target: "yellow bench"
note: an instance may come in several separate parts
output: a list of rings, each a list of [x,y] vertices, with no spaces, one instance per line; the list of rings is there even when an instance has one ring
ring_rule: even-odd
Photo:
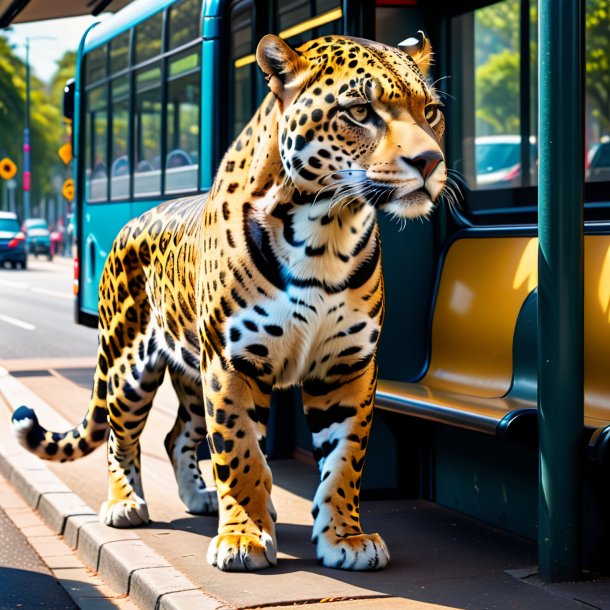
[[[415,383],[379,380],[375,404],[379,407],[450,425],[479,431],[511,440],[532,443],[537,439],[536,392],[537,239],[533,237],[491,237],[479,236],[458,238],[450,247],[445,257],[435,302],[431,331],[430,359],[426,374]],[[610,441],[610,431],[603,431],[610,422],[610,235],[588,235],[585,242],[585,427],[594,432],[594,452],[604,452],[606,443]]]
[[[600,463],[604,462],[610,436],[610,235],[590,235],[585,237],[585,309],[584,324],[585,344],[584,367],[585,407],[585,427],[594,431],[589,441],[589,457]]]

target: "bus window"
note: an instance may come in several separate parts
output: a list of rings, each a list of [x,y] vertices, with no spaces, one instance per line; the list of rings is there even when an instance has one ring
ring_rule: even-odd
[[[158,64],[136,72],[135,127],[135,162],[134,195],[139,196],[160,194],[161,177],[160,170],[161,146],[161,117],[162,113],[161,96],[161,67]]]
[[[168,73],[169,77],[167,96],[167,147],[165,189],[167,193],[183,192],[196,190],[198,185],[199,147],[199,110],[200,104],[199,49],[178,55],[170,60]]]
[[[107,70],[106,59],[107,47],[105,46],[101,46],[91,51],[86,57],[86,81],[88,85],[103,79],[107,76]]]
[[[88,162],[86,173],[86,184],[89,201],[95,201],[107,200],[108,179],[107,148],[108,119],[107,96],[107,86],[103,85],[90,90],[87,94],[87,105],[86,146]]]
[[[279,36],[286,40],[289,44],[296,47],[313,38],[322,36],[342,33],[342,12],[339,0],[319,0],[315,1],[305,0],[293,0],[280,4],[278,18]]]
[[[157,56],[161,53],[163,13],[159,12],[143,22],[137,25],[135,30],[136,36],[136,43],[135,47],[136,59],[137,64]]]
[[[169,50],[173,50],[191,42],[201,36],[201,0],[181,0],[170,6],[169,17]]]
[[[127,68],[129,63],[129,47],[130,31],[125,31],[110,42],[110,68],[111,74],[115,74]]]
[[[505,0],[466,14],[454,20],[455,29],[460,33],[465,52],[461,57],[460,73],[464,76],[462,115],[462,153],[458,159],[454,159],[454,168],[462,173],[470,189],[503,189],[534,184],[536,179],[537,147],[530,112],[525,116],[521,89],[522,73],[526,59],[521,57],[521,36],[528,34],[520,32],[520,0]],[[524,148],[528,154],[526,161],[527,171],[523,172]]]
[[[129,195],[129,187],[130,171],[128,154],[129,120],[129,77],[125,75],[112,81],[112,133],[110,175],[110,194],[112,199],[127,199]]]
[[[608,63],[610,54],[610,25],[607,2],[596,0],[587,0],[586,5],[586,80],[585,89],[586,109],[585,132],[586,155],[585,162],[587,179],[592,182],[610,181],[610,72]]]
[[[255,67],[254,42],[252,29],[253,25],[253,12],[252,3],[240,3],[232,7],[231,14],[231,54],[230,58],[233,76],[232,81],[232,96],[233,104],[232,113],[233,119],[230,124],[232,128],[230,135],[231,139],[235,138],[251,118],[255,108]]]
[[[422,9],[411,6],[401,6],[381,5],[377,4],[375,11],[375,40],[392,46],[396,46],[401,42],[410,37],[414,36],[418,30],[427,31]],[[433,40],[433,49],[435,45]]]

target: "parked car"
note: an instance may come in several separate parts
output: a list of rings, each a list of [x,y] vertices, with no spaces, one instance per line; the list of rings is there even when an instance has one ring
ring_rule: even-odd
[[[50,235],[51,241],[51,246],[52,254],[55,255],[59,254],[63,254],[63,235],[62,231],[56,229],[51,231]]]
[[[0,265],[3,266],[7,261],[15,269],[19,264],[24,270],[27,266],[27,247],[26,236],[22,231],[16,214],[11,212],[0,212]]]
[[[521,185],[521,135],[495,135],[493,136],[480,136],[475,139],[475,158],[477,187],[484,188],[512,187]],[[533,136],[529,138],[530,158],[530,172],[533,179],[537,170],[537,160],[538,156],[536,140]]]
[[[610,180],[610,141],[606,141],[598,144],[593,152],[588,169],[588,180],[593,181],[606,181]]]
[[[42,254],[47,256],[49,260],[52,260],[51,238],[47,220],[40,218],[29,218],[24,223],[24,228],[27,240],[29,252],[35,255]]]

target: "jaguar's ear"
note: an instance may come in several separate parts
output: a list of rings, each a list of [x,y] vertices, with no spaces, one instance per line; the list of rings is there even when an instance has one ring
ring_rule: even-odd
[[[308,67],[307,61],[280,38],[274,35],[268,34],[263,37],[259,43],[256,52],[257,62],[267,77],[269,87],[278,99],[287,105],[292,99],[298,90]]]
[[[429,41],[424,32],[420,30],[415,37],[408,38],[398,44],[398,48],[410,55],[416,63],[421,71],[426,76],[433,61],[433,52]]]

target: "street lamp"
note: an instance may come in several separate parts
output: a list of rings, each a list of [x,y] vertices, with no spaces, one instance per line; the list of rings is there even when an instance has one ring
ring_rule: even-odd
[[[30,66],[29,56],[30,46],[30,40],[36,39],[37,40],[56,40],[56,37],[44,36],[37,36],[33,37],[26,37],[25,42],[26,55],[25,59],[26,75],[26,89],[25,110],[23,140],[23,174],[22,178],[23,190],[23,209],[24,219],[30,218],[30,202],[31,180],[30,158],[31,156],[30,133],[30,109],[31,89]]]
[[[26,87],[25,114],[23,138],[23,208],[24,220],[30,217],[30,193],[31,183],[30,160],[30,64],[29,59],[30,39],[26,37],[26,62]]]

